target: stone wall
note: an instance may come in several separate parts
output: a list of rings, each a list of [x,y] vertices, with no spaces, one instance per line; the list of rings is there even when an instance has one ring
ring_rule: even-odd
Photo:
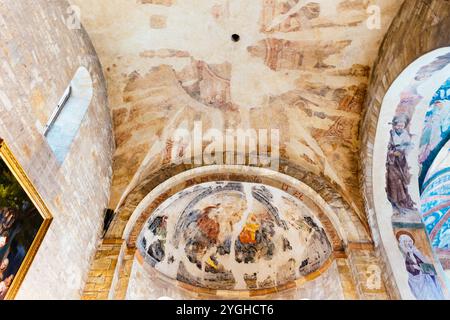
[[[83,299],[93,299],[156,298],[167,295],[178,297],[183,294],[183,290],[195,292],[195,288],[180,288],[172,287],[167,291],[164,286],[150,267],[144,272],[144,265],[142,257],[137,253],[135,260],[136,242],[136,237],[151,214],[156,213],[155,209],[171,196],[191,186],[211,181],[249,181],[267,184],[280,189],[306,202],[309,197],[314,198],[321,209],[317,213],[333,244],[333,263],[337,268],[339,277],[334,277],[329,290],[324,288],[322,293],[310,292],[308,288],[323,281],[318,279],[311,279],[305,283],[300,282],[295,290],[282,297],[295,299],[304,298],[369,299],[389,299],[391,295],[386,289],[381,276],[382,269],[372,243],[363,236],[357,239],[350,235],[355,226],[346,220],[340,221],[333,218],[333,212],[319,195],[313,196],[314,191],[299,181],[286,175],[276,174],[268,175],[268,169],[233,166],[224,167],[218,166],[209,166],[186,171],[161,183],[147,195],[134,211],[131,217],[127,218],[128,223],[121,239],[117,238],[105,239],[92,266],[89,279],[83,295]],[[223,294],[228,296],[232,293],[221,292],[218,296]],[[282,298],[274,295],[263,298]],[[152,295],[144,296],[152,290]],[[318,277],[324,276],[329,272],[325,272]]]
[[[104,240],[96,252],[88,277],[82,297],[83,300],[104,300],[108,299],[111,286],[112,286],[113,281],[118,262],[118,258],[121,250],[122,244],[121,240]]]
[[[110,112],[107,103],[106,89],[101,67],[94,49],[84,29],[69,29],[66,24],[69,3],[62,0],[45,0],[25,1],[5,0],[0,3],[0,137],[5,140],[53,214],[53,221],[18,293],[17,299],[76,299],[80,297],[91,261],[96,249],[103,221],[103,210],[108,205],[111,182],[113,143]],[[58,163],[41,131],[75,73],[81,65],[89,71],[93,81],[94,93],[90,106],[67,156],[62,164]]]
[[[386,258],[386,253],[380,240],[380,235],[376,219],[376,214],[374,208],[372,171],[375,160],[380,165],[384,166],[385,159],[373,159],[373,150],[380,111],[384,96],[392,84],[404,69],[419,57],[434,49],[450,45],[450,36],[447,31],[450,27],[450,0],[410,0],[405,1],[398,15],[393,22],[380,49],[379,55],[372,72],[365,104],[365,114],[361,129],[361,184],[364,191],[366,210],[372,229],[374,242],[378,249],[379,254],[385,259],[386,270],[382,273],[386,278],[389,291],[398,293],[393,297],[399,297],[398,289],[394,281],[389,263]]]

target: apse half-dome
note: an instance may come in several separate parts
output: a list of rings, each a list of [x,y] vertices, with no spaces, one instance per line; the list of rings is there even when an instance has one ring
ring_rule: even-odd
[[[138,248],[145,260],[165,276],[196,287],[226,290],[253,290],[274,288],[305,277],[320,269],[328,260],[332,252],[331,244],[321,224],[308,207],[299,200],[287,193],[275,188],[259,184],[235,182],[214,182],[199,185],[183,190],[166,200],[152,215],[146,223],[138,238]]]

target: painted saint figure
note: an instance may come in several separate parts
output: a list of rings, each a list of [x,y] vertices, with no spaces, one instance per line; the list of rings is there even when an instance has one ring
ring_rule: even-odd
[[[386,179],[387,183],[386,190],[388,198],[394,208],[402,214],[414,209],[415,204],[409,195],[408,186],[410,183],[411,176],[409,172],[409,167],[407,161],[407,153],[411,146],[411,136],[407,130],[408,122],[409,122],[408,117],[404,115],[400,115],[395,117],[392,124],[393,128],[390,133],[390,139],[386,165],[387,170],[386,175]]]
[[[14,223],[16,220],[18,215],[16,211],[10,208],[3,208],[1,209],[0,210],[0,233],[2,233],[9,230],[13,227]]]
[[[414,244],[414,240],[412,235],[404,230],[397,233],[397,238],[399,242],[399,246],[405,257],[405,263],[408,274],[408,283],[413,294],[419,300],[443,300],[445,299],[441,288],[437,280],[437,274],[433,265],[417,248]]]
[[[4,300],[9,289],[13,281],[14,277],[14,275],[9,275],[6,279],[0,282],[0,300]]]
[[[431,110],[427,116],[425,123],[425,126],[421,140],[421,152],[419,160],[421,164],[427,160],[431,153],[447,135],[450,128],[450,112],[442,100],[437,100],[433,105]]]

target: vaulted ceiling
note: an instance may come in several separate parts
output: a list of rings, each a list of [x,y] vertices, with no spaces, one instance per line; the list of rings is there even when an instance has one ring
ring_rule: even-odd
[[[370,11],[370,0],[317,0],[313,2],[301,0],[213,0],[70,0],[81,9],[81,19],[92,40],[103,66],[108,86],[109,102],[113,115],[116,145],[111,203],[113,208],[143,177],[162,168],[171,146],[170,137],[174,130],[183,125],[191,129],[195,120],[202,120],[203,129],[250,128],[280,129],[282,158],[330,181],[357,211],[364,211],[358,185],[359,128],[369,75],[383,37],[403,1],[376,0],[381,16],[380,28],[369,28],[367,22],[375,11]],[[231,34],[240,34],[240,42],[231,41]]]

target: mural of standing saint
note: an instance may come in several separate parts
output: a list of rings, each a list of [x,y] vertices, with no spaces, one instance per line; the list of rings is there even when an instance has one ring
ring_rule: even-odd
[[[408,187],[411,181],[411,176],[409,172],[409,167],[407,161],[407,153],[412,146],[410,133],[406,129],[409,123],[409,118],[405,115],[400,115],[395,117],[392,123],[393,127],[390,133],[390,139],[386,165],[387,170],[386,175],[387,186],[386,187],[387,196],[393,207],[399,214],[405,214],[413,210],[414,210],[415,204],[409,194]]]
[[[408,274],[408,282],[411,290],[417,300],[443,300],[445,299],[441,288],[437,279],[437,273],[433,265],[420,251],[415,245],[414,238],[408,231],[399,231],[397,235],[399,246],[405,258],[405,263]]]

